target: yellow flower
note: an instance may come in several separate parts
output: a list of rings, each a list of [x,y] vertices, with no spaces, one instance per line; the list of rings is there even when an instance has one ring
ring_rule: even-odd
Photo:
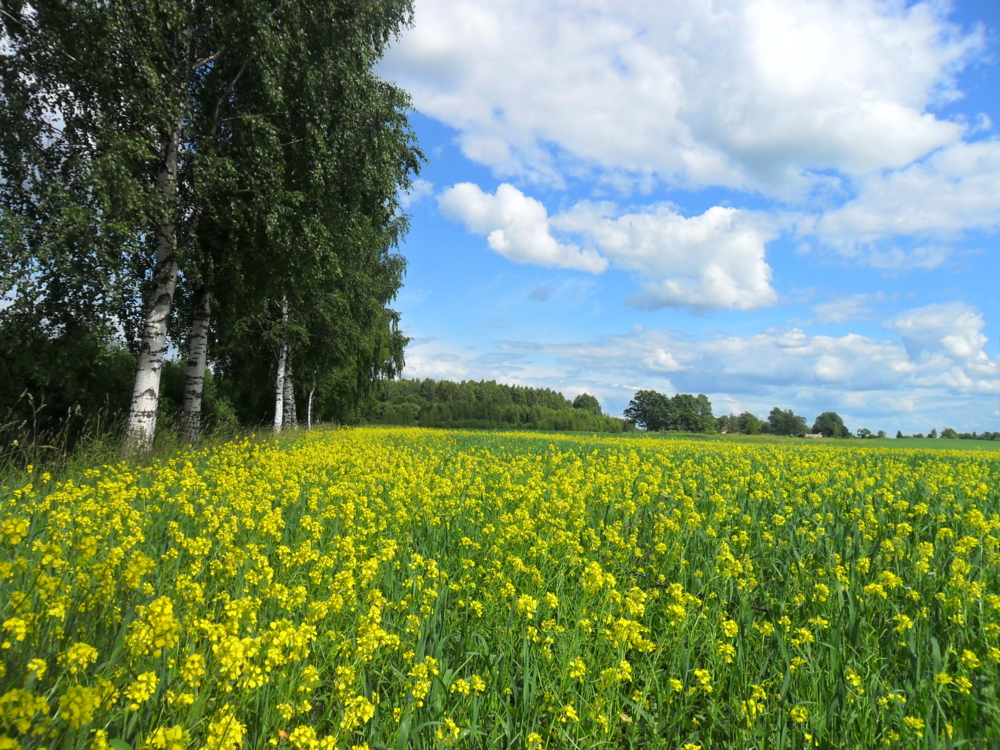
[[[85,670],[88,666],[96,662],[99,655],[98,650],[85,643],[74,643],[64,652],[57,658],[57,663],[68,668],[70,673],[74,675],[79,671]]]
[[[558,721],[565,723],[568,721],[579,722],[579,718],[575,709],[574,705],[571,703],[561,707],[558,717]]]
[[[438,740],[443,742],[447,746],[451,746],[459,738],[461,730],[454,720],[450,718],[446,718],[443,724],[438,727],[435,733]]]
[[[235,715],[227,704],[210,721],[205,744],[201,750],[234,750],[242,746],[244,736],[247,728],[236,719]]]
[[[982,666],[982,662],[973,651],[967,649],[962,652],[960,661],[967,669],[976,669]]]
[[[146,702],[153,694],[156,690],[159,684],[159,680],[155,672],[150,671],[139,675],[125,690],[125,695],[129,700],[129,709],[133,711],[138,711],[142,704]]]
[[[182,726],[178,725],[168,727],[158,727],[147,737],[142,746],[143,750],[185,750],[189,740],[188,734]]]
[[[93,690],[87,686],[73,685],[67,688],[66,692],[59,700],[60,717],[69,723],[73,728],[78,729],[93,720],[95,711],[99,703]]]
[[[36,658],[29,661],[27,665],[27,672],[30,674],[34,674],[35,678],[39,680],[43,679],[47,669],[47,665],[45,660]]]
[[[201,679],[206,673],[205,657],[202,654],[196,653],[187,656],[181,670],[181,676],[184,681],[193,687],[199,687],[201,684]]]
[[[916,717],[906,716],[902,719],[906,726],[918,739],[923,738],[925,723],[922,719]]]
[[[523,615],[526,619],[531,619],[535,616],[539,604],[537,600],[527,594],[519,596],[515,603],[515,608],[518,613]]]
[[[805,706],[799,705],[792,708],[790,712],[790,718],[797,723],[805,723],[808,719],[809,714],[808,710]]]
[[[574,657],[569,664],[569,675],[571,679],[582,680],[587,673],[587,668],[584,660],[580,657]]]

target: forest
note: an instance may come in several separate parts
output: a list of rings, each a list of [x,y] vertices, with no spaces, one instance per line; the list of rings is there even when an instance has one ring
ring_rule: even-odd
[[[385,383],[381,392],[365,416],[370,423],[389,425],[484,429],[517,429],[555,431],[579,431],[615,433],[635,430],[634,425],[626,420],[604,415],[597,399],[589,394],[580,394],[572,402],[560,393],[551,389],[507,385],[491,381],[435,381],[428,378],[423,380],[402,379]]]

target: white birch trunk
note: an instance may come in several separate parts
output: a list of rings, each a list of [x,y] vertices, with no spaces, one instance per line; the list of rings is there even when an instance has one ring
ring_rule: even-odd
[[[313,399],[315,390],[315,386],[313,386],[309,393],[307,408],[307,429],[311,430],[312,425],[313,409]]]
[[[286,369],[284,383],[283,408],[283,426],[293,428],[297,426],[297,412],[295,400],[292,368],[290,355],[286,355]]]
[[[275,385],[275,410],[273,428],[275,432],[280,432],[283,426],[286,365],[288,357],[287,335],[283,332],[279,354],[276,380]],[[282,306],[283,327],[287,328],[288,305],[285,299]]]
[[[163,162],[157,178],[157,188],[165,203],[164,214],[156,236],[156,264],[153,277],[154,285],[149,300],[143,328],[124,449],[126,455],[150,450],[155,436],[161,376],[166,348],[167,328],[177,281],[178,267],[176,252],[177,237],[172,205],[177,188],[178,162],[181,128],[179,121],[163,143]]]
[[[200,435],[204,385],[207,357],[208,335],[211,312],[212,292],[203,284],[196,288],[189,341],[189,352],[185,382],[182,431],[185,439],[192,443],[196,442]]]
[[[283,341],[280,349],[275,387],[275,411],[273,427],[275,432],[281,432],[283,424],[283,416],[285,384],[285,372],[287,353],[287,344]]]

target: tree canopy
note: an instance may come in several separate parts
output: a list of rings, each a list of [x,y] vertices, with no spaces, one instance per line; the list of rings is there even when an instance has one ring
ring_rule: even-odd
[[[632,428],[625,420],[604,416],[600,412],[576,405],[580,395],[572,403],[560,393],[551,389],[504,385],[493,381],[402,380],[384,383],[379,394],[363,416],[369,421],[382,424],[417,425],[428,427],[524,429],[565,431],[621,432]]]
[[[716,423],[712,413],[711,403],[705,395],[675,394],[672,398],[652,390],[638,390],[624,412],[625,418],[650,431],[680,431],[700,433],[711,433],[716,431]]]
[[[218,386],[251,422],[265,420],[279,351],[290,362],[288,384],[332,413],[350,414],[372,395],[376,381],[400,372],[405,340],[392,304],[406,266],[394,249],[408,227],[397,200],[423,161],[407,119],[408,96],[376,75],[375,67],[389,42],[412,20],[412,0],[293,0],[276,3],[159,0],[149,3],[2,0],[0,23],[0,274],[0,360],[8,353],[20,362],[0,389],[0,406],[20,403],[14,394],[31,389],[54,403],[77,402],[90,377],[74,353],[90,347],[89,361],[132,360],[134,372],[131,427],[146,443],[155,429],[166,353],[174,348],[189,360],[183,408],[203,397],[206,364],[210,361]],[[121,410],[120,376],[106,405]]]
[[[783,410],[775,406],[769,414],[768,419],[769,431],[771,434],[789,436],[804,434],[808,430],[805,418],[795,414],[791,409]]]
[[[812,433],[819,433],[828,438],[842,438],[850,436],[850,432],[845,425],[840,415],[835,412],[827,411],[819,415],[814,422],[812,429]]]

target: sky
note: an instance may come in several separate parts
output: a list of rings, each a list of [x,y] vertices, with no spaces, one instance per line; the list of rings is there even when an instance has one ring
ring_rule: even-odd
[[[848,427],[909,433],[951,426],[961,431],[1000,431],[1000,3],[993,0],[416,0],[414,25],[391,48],[379,71],[413,97],[411,121],[428,161],[403,203],[412,225],[400,249],[408,261],[406,282],[395,303],[409,337],[404,377],[496,381],[596,395],[607,413],[619,416],[637,389],[708,394],[716,415],[790,408],[810,421],[828,409],[842,414]]]

